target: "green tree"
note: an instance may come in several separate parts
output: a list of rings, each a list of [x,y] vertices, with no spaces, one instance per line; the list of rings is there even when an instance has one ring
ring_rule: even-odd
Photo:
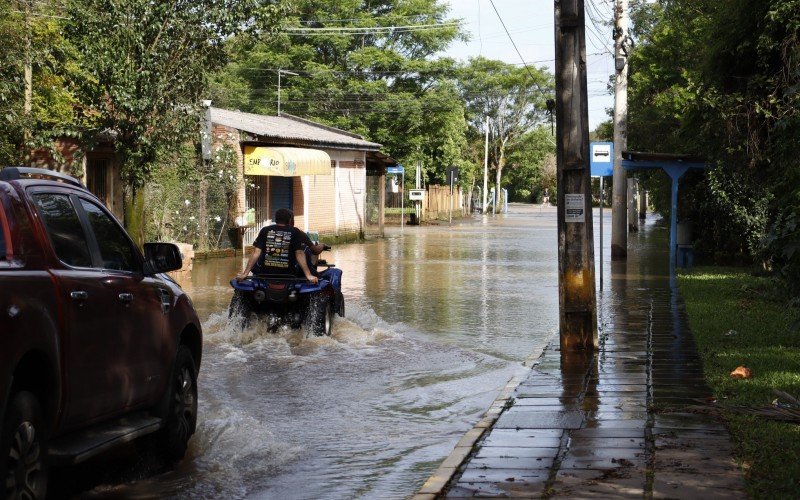
[[[631,57],[630,147],[665,152],[686,152],[702,156],[715,166],[707,175],[687,179],[684,191],[695,201],[680,214],[692,216],[701,230],[702,245],[708,254],[755,258],[782,269],[792,285],[800,275],[800,258],[795,255],[800,239],[794,220],[800,209],[800,160],[794,151],[800,128],[800,34],[800,0],[736,0],[729,2],[676,0],[645,6],[633,18],[643,20],[637,30],[638,44]]]
[[[507,177],[509,185],[509,196],[512,201],[540,202],[545,189],[550,187],[545,176],[544,166],[547,158],[555,154],[555,141],[551,134],[549,126],[543,126],[526,133],[510,145],[507,160],[509,171]]]
[[[89,142],[102,130],[114,134],[117,152],[123,157],[122,174],[126,187],[126,224],[138,240],[143,239],[142,217],[144,206],[141,188],[150,177],[160,152],[178,149],[189,136],[197,131],[200,100],[208,94],[208,74],[227,62],[223,42],[240,31],[268,33],[279,10],[275,3],[252,0],[179,0],[175,2],[154,2],[147,0],[67,0],[66,37],[81,52],[79,62],[87,77],[75,80],[76,94],[92,124],[85,131]]]
[[[77,100],[70,82],[80,71],[77,63],[79,55],[75,48],[63,37],[59,4],[48,0],[33,2],[18,0],[0,0],[0,39],[4,40],[0,51],[0,164],[28,164],[31,148],[50,148],[54,137],[74,135],[83,120]],[[29,61],[32,74],[30,106],[30,111],[26,113],[25,78],[25,61]]]
[[[435,55],[461,35],[459,26],[446,18],[447,6],[440,0],[385,0],[366,2],[359,0],[297,0],[291,4],[284,20],[285,30],[277,36],[264,39],[238,37],[227,43],[231,63],[214,78],[212,99],[219,106],[263,114],[277,114],[278,69],[288,70],[296,75],[281,72],[281,111],[314,120],[360,134],[383,145],[388,152],[402,163],[410,166],[422,160],[427,181],[442,181],[447,166],[463,163],[465,121],[462,101],[451,79],[455,63],[446,59],[436,59]]]
[[[477,131],[484,131],[487,116],[490,130],[489,162],[495,174],[495,184],[498,191],[502,188],[502,173],[508,161],[509,151],[516,145],[530,150],[529,139],[534,138],[544,138],[541,134],[532,135],[527,139],[522,139],[540,125],[548,123],[546,101],[554,95],[554,81],[552,76],[543,69],[520,67],[498,61],[478,57],[470,60],[461,70],[459,83],[462,95],[467,105],[467,119],[471,127]],[[528,164],[527,160],[518,164]]]

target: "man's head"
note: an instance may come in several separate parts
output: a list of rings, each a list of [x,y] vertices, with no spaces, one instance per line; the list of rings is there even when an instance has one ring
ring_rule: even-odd
[[[289,225],[292,223],[293,216],[293,212],[290,210],[285,208],[281,208],[276,211],[275,216],[275,220],[276,224]]]

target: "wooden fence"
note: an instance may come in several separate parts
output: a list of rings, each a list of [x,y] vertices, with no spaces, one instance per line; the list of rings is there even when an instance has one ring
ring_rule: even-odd
[[[445,220],[449,218],[451,213],[453,217],[463,217],[467,212],[467,201],[460,187],[454,187],[451,195],[450,186],[429,185],[422,204],[422,209],[421,220]]]

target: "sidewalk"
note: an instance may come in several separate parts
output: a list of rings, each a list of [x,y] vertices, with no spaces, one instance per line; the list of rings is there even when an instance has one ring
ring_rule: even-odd
[[[600,350],[589,359],[562,359],[557,337],[529,370],[512,379],[476,427],[467,433],[414,498],[515,497],[535,498],[543,496],[637,498],[747,498],[742,474],[732,459],[732,447],[726,428],[703,412],[690,411],[712,395],[703,378],[703,373],[682,301],[668,281],[668,251],[664,228],[649,225],[644,232],[630,236],[628,262],[613,265],[603,292],[598,292]]]

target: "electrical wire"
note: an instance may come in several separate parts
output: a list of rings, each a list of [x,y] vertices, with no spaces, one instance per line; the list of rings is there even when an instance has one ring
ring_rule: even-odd
[[[536,79],[527,64],[525,64],[525,60],[518,48],[507,28],[494,3],[493,0],[489,0],[496,14],[508,36],[514,48],[527,71],[533,80],[537,80]]]
[[[386,31],[422,31],[426,30],[447,28],[460,26],[461,22],[450,22],[446,23],[397,26],[356,27],[324,27],[316,28],[288,27],[283,30],[288,33],[299,34],[309,34],[324,33],[329,34],[333,33],[352,34],[367,34],[378,33]]]

